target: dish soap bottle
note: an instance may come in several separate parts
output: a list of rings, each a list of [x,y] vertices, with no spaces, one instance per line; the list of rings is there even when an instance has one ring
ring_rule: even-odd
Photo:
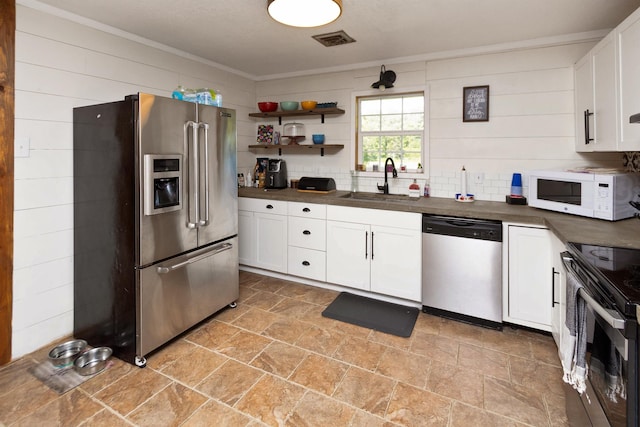
[[[426,179],[425,182],[424,186],[423,195],[425,197],[430,197],[430,192],[429,179]]]
[[[420,197],[420,187],[415,178],[411,184],[410,183],[409,190],[409,197],[418,198]]]

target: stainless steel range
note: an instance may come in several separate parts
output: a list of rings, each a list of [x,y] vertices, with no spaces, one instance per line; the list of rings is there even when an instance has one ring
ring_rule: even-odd
[[[568,252],[563,252],[562,256],[565,269],[577,278],[582,288],[578,292],[587,303],[586,318],[588,334],[587,355],[587,389],[581,397],[593,425],[600,425],[599,417],[603,416],[611,426],[637,427],[639,423],[639,398],[638,385],[639,365],[638,356],[639,350],[640,286],[640,250],[575,243],[567,244]]]

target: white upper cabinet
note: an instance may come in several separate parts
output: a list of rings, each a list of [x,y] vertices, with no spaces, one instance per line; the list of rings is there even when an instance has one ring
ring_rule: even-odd
[[[640,150],[640,123],[629,123],[629,116],[640,113],[640,8],[616,28],[618,51],[618,59],[620,88],[619,99],[619,112],[621,124],[618,148],[622,151],[635,151]]]
[[[616,151],[618,122],[617,115],[617,95],[615,90],[616,84],[616,54],[614,33],[611,33],[601,41],[581,60],[575,65],[576,138],[576,151],[581,152],[604,151]]]
[[[581,152],[604,151],[633,151],[640,150],[640,124],[629,124],[629,116],[640,112],[640,84],[638,77],[640,70],[640,9],[638,9],[613,31],[597,44],[586,56],[576,63],[575,68],[576,151]]]

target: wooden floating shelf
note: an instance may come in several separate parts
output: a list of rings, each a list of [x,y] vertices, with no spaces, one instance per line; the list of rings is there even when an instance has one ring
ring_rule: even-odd
[[[250,113],[249,116],[251,117],[266,118],[273,118],[278,117],[280,126],[282,123],[282,117],[307,116],[321,116],[321,123],[325,123],[324,122],[325,115],[340,115],[345,113],[345,111],[336,107],[331,108],[318,108],[310,110],[277,111],[273,112],[266,112]]]
[[[253,145],[249,145],[249,149],[254,149],[258,150],[261,149],[267,151],[278,150],[278,155],[282,156],[282,151],[289,152],[305,150],[319,150],[321,156],[324,156],[325,149],[335,149],[336,151],[344,148],[344,144],[324,144],[302,145],[283,145],[275,144],[277,145],[263,144],[255,144]]]

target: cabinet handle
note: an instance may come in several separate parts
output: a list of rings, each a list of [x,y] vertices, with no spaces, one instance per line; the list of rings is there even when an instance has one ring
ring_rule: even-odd
[[[374,233],[372,230],[371,235],[371,260],[375,259],[374,258]]]
[[[552,268],[552,299],[551,297],[552,303],[552,308],[555,307],[556,304],[560,304],[560,302],[555,301],[555,275],[559,275],[560,274],[558,271],[557,272],[553,266]]]
[[[305,235],[309,235],[312,233],[308,230],[304,230],[303,233]]]
[[[267,207],[265,208],[269,209],[273,209],[274,207],[270,204],[269,204],[265,206]]]
[[[310,212],[310,209],[306,207],[301,210],[306,213]]]
[[[368,259],[368,232],[369,231],[365,232],[365,259]]]
[[[590,111],[588,109],[584,111],[585,134],[585,144],[587,145],[592,141],[595,139],[591,138],[590,139],[589,122],[589,116],[591,116],[595,113],[591,112],[588,112]]]
[[[307,261],[303,261],[302,264],[302,265],[307,266],[311,265],[309,264],[311,263]]]

